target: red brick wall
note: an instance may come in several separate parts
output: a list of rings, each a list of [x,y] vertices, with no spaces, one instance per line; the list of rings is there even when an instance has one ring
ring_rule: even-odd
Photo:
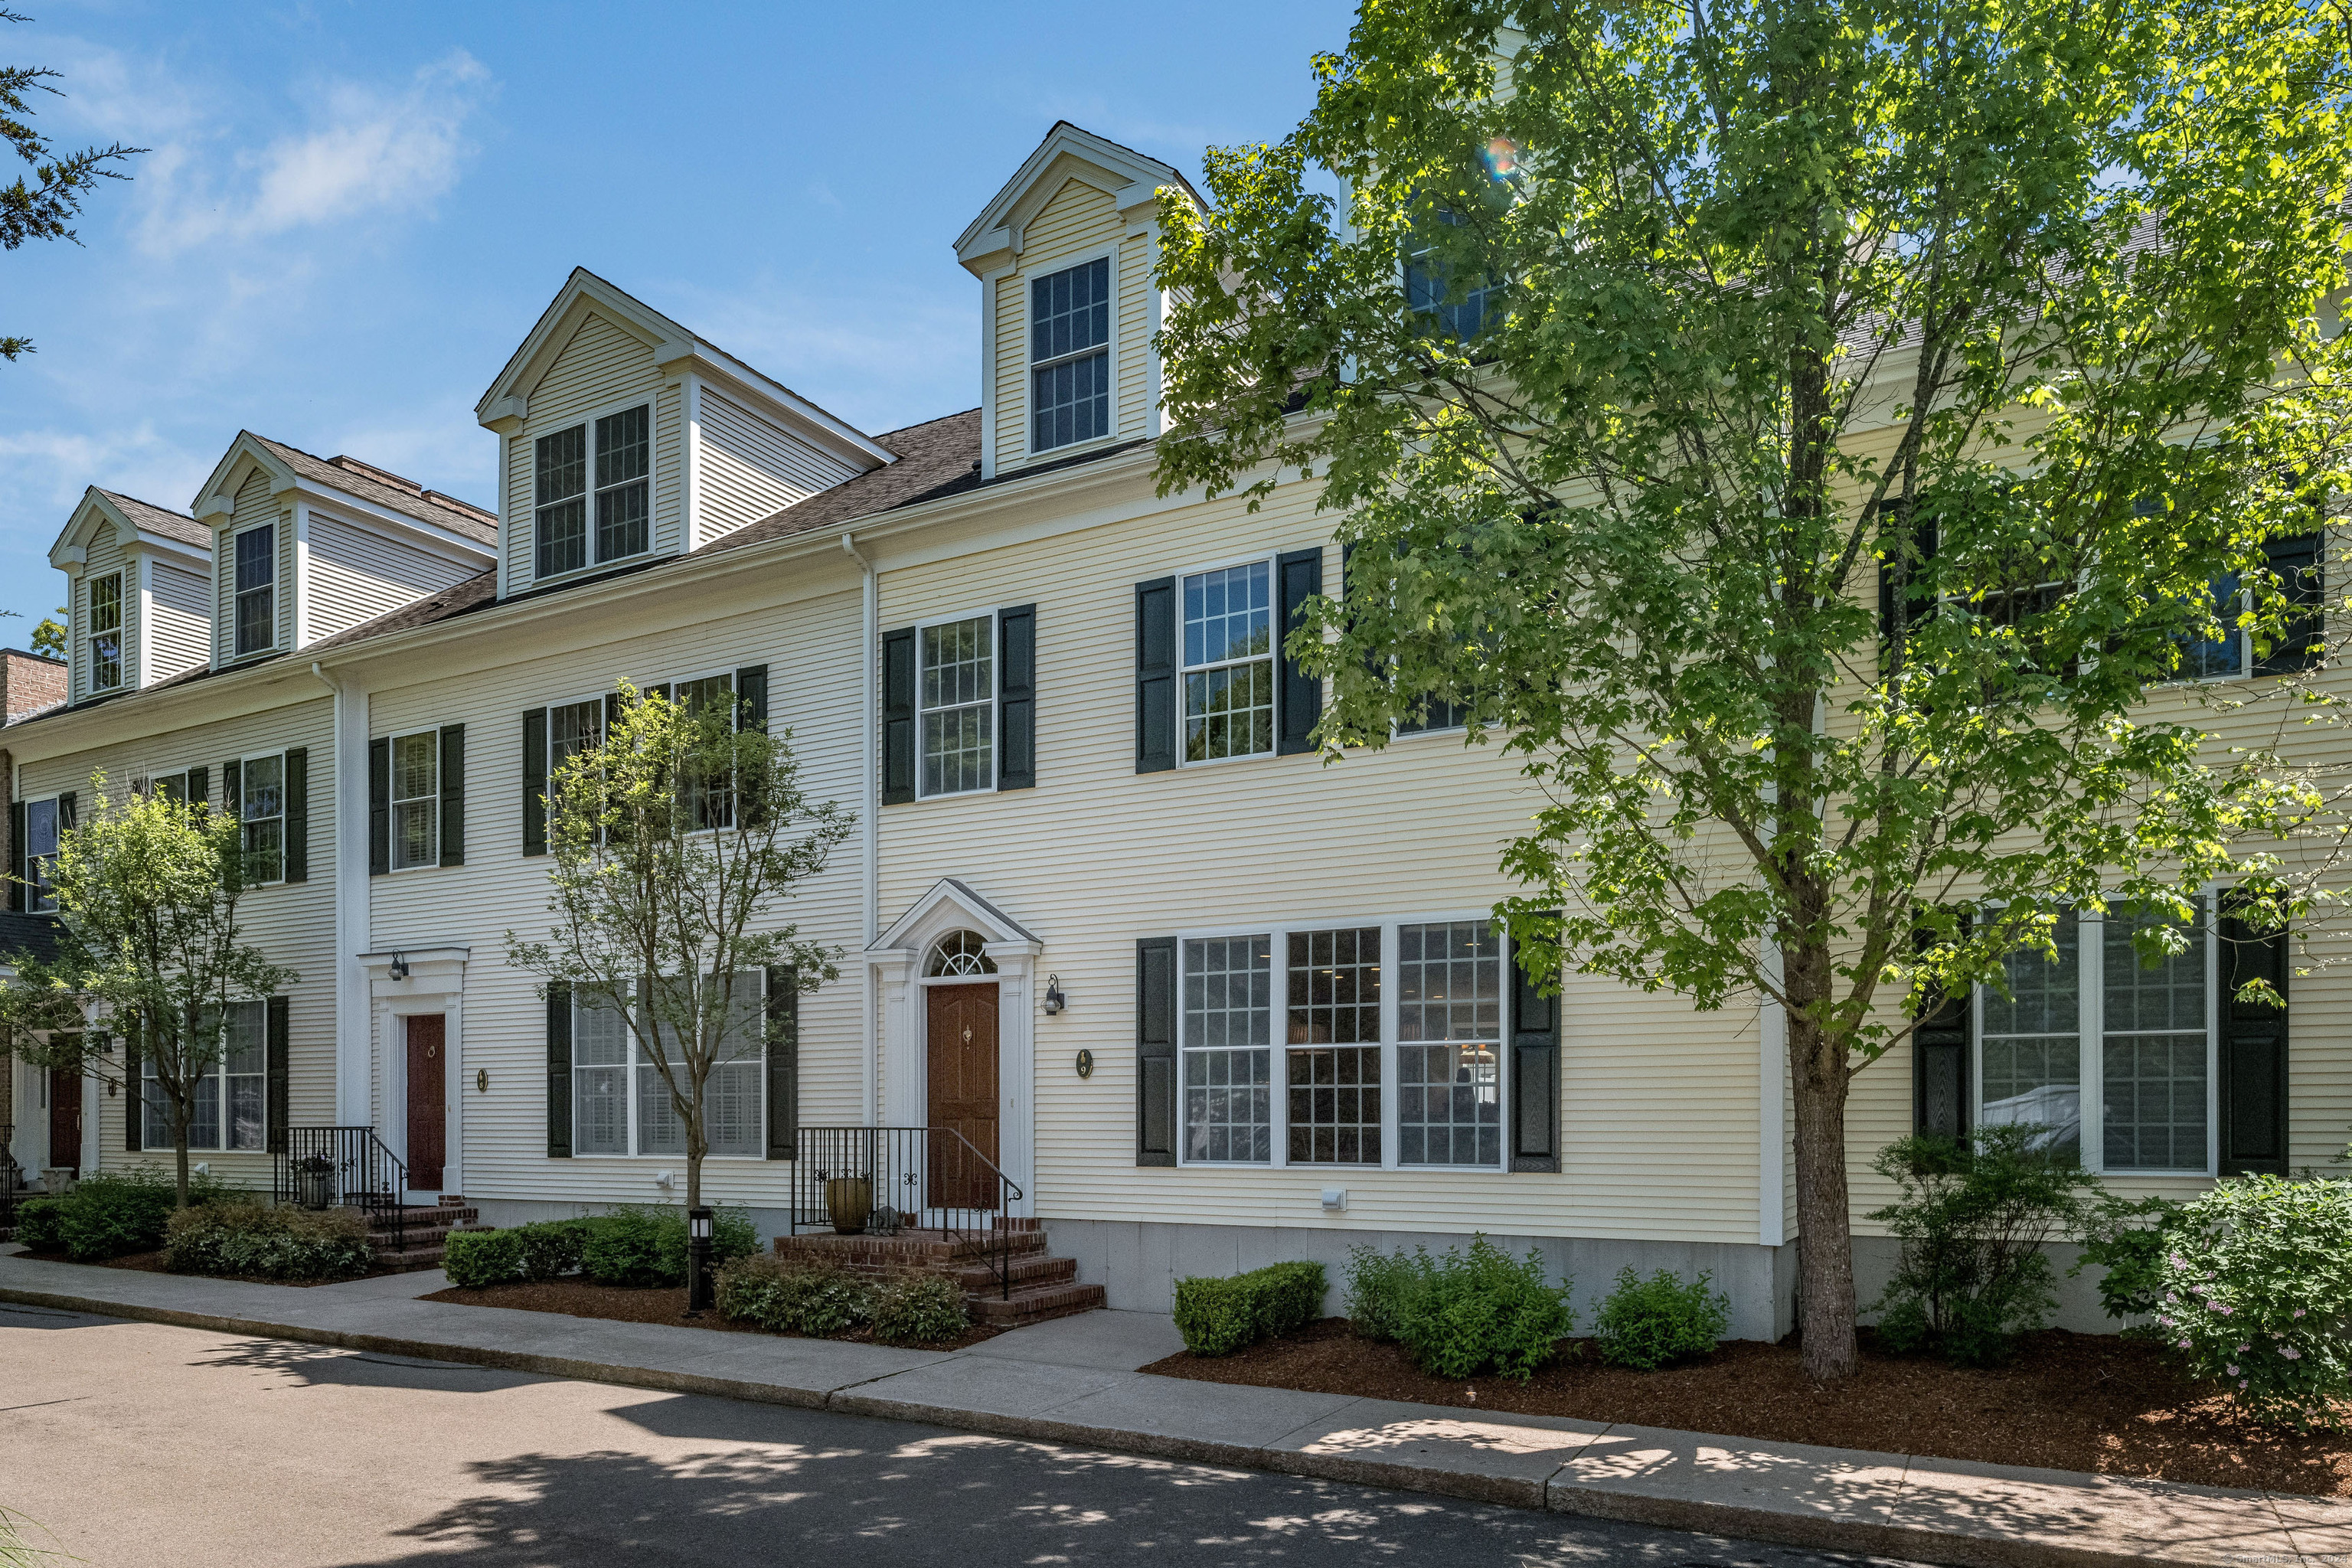
[[[67,700],[68,671],[66,663],[13,649],[0,650],[0,712],[7,721]]]

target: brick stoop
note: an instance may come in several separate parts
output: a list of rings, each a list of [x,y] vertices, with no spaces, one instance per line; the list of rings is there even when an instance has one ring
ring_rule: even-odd
[[[822,1262],[869,1278],[885,1279],[935,1274],[953,1278],[964,1289],[968,1310],[975,1323],[994,1327],[1014,1327],[1097,1309],[1105,1304],[1104,1286],[1077,1283],[1076,1259],[1049,1255],[1047,1236],[1036,1219],[1000,1221],[997,1237],[955,1237],[941,1232],[910,1229],[895,1236],[844,1236],[824,1231],[774,1237],[775,1255]],[[990,1255],[1001,1246],[1010,1252],[1010,1295],[1004,1294],[990,1265]]]
[[[446,1238],[453,1230],[477,1226],[479,1211],[452,1194],[443,1196],[438,1205],[407,1205],[404,1210],[405,1247],[394,1249],[389,1215],[370,1215],[370,1240],[375,1250],[377,1268],[391,1272],[416,1271],[438,1267],[443,1262]]]

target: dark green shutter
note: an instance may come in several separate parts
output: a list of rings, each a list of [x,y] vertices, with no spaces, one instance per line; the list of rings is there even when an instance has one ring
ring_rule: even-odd
[[[1891,498],[1882,505],[1880,534],[1887,558],[1879,563],[1879,619],[1882,647],[1891,647],[1894,640],[1897,580],[1902,580],[1907,632],[1929,605],[1911,581],[1937,552],[1937,526],[1933,514],[1920,511],[1918,502]],[[1916,549],[1916,559],[1897,556],[1906,537]]]
[[[911,627],[886,633],[882,640],[882,799],[885,804],[903,803],[916,798],[916,715],[915,632]]]
[[[1139,584],[1135,587],[1137,670],[1136,724],[1136,772],[1170,771],[1177,766],[1178,702],[1176,579],[1171,576]]]
[[[1139,1166],[1171,1166],[1177,1163],[1177,942],[1171,937],[1139,939],[1137,943],[1138,984],[1137,1014],[1137,1130],[1136,1163]]]
[[[769,1026],[765,1062],[766,1159],[792,1161],[796,1158],[798,1103],[798,1032],[800,991],[793,970],[772,966],[766,971],[765,1016]]]
[[[11,912],[25,912],[28,906],[26,805],[22,801],[12,803],[10,810],[11,846],[9,872],[8,908]]]
[[[738,668],[735,675],[739,731],[767,733],[769,725],[769,666],[763,664]]]
[[[290,1037],[289,999],[281,994],[266,1000],[266,1110],[268,1151],[273,1153],[284,1153],[288,1142],[288,1098],[290,1061]]]
[[[124,1148],[127,1152],[138,1152],[142,1151],[144,1091],[142,1042],[137,1021],[134,1017],[129,1021],[123,1033],[124,1053],[122,1097],[124,1100],[125,1134]],[[8,1173],[0,1173],[0,1178],[7,1177]]]
[[[222,764],[222,810],[233,819],[241,819],[241,763],[232,760]]]
[[[532,708],[524,714],[522,727],[522,855],[541,856],[547,853],[545,796],[547,786],[547,719],[544,708]]]
[[[1510,1171],[1558,1173],[1560,1169],[1559,1108],[1560,1093],[1561,998],[1543,995],[1515,957],[1509,966],[1511,989]]]
[[[446,867],[465,864],[465,761],[464,725],[445,725],[439,730],[440,817],[439,865]]]
[[[2264,676],[2291,673],[2312,668],[2325,658],[2324,590],[2324,534],[2313,533],[2269,540],[2264,545],[2271,567],[2282,578],[2282,601],[2292,609],[2283,621],[2275,644],[2255,660],[2254,674]]]
[[[294,883],[307,881],[308,860],[308,820],[307,748],[290,748],[284,753],[283,774],[282,877],[284,881]]]
[[[78,795],[76,792],[67,791],[60,794],[57,798],[57,830],[61,834],[75,827],[78,822]]]
[[[1322,679],[1307,671],[1283,649],[1290,634],[1298,628],[1306,602],[1321,592],[1323,550],[1319,548],[1282,553],[1276,560],[1276,585],[1279,612],[1276,622],[1278,679],[1277,682],[1276,754],[1297,754],[1314,750],[1310,735],[1320,717],[1323,691]]]
[[[2265,980],[2283,999],[2287,998],[2290,970],[2289,938],[2284,931],[2258,932],[2244,920],[2225,913],[2221,922],[2222,993],[2221,1000],[2221,1174],[2288,1173],[2288,1115],[2289,1014],[2286,1009],[2237,998],[2238,988],[2254,979]]]
[[[391,740],[387,737],[371,740],[369,747],[369,871],[372,876],[387,875],[390,869],[390,824]]]
[[[192,805],[209,805],[209,770],[203,766],[194,766],[187,770],[186,800]]]
[[[1000,700],[997,788],[1003,790],[1034,787],[1036,782],[1035,768],[1034,637],[1035,605],[1032,604],[998,611]]]
[[[550,985],[545,1001],[547,1085],[547,1152],[550,1158],[572,1156],[572,1026],[571,990],[564,984]]]

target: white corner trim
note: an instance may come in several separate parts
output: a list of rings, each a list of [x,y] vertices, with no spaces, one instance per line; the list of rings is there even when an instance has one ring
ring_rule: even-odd
[[[1758,1243],[1778,1248],[1787,1238],[1784,1173],[1788,1145],[1784,1110],[1787,1056],[1787,1021],[1783,1005],[1768,996],[1759,1003],[1758,1127]],[[1763,967],[1777,982],[1782,963],[1778,947],[1768,942],[1763,956]]]
[[[310,508],[299,495],[292,509],[292,581],[289,586],[293,598],[292,646],[296,648],[306,647],[312,639],[310,634],[311,615],[310,594],[311,578],[310,530]]]

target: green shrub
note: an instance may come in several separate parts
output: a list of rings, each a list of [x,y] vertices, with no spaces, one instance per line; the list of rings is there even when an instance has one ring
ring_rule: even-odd
[[[473,1289],[523,1279],[523,1245],[518,1230],[454,1230],[446,1239],[442,1268],[453,1286]]]
[[[1687,1284],[1672,1272],[1660,1269],[1644,1281],[1629,1267],[1619,1273],[1616,1287],[1601,1306],[1594,1329],[1601,1359],[1610,1363],[1646,1371],[1711,1353],[1729,1326],[1729,1300],[1727,1294],[1710,1289],[1711,1275],[1704,1271]]]
[[[1191,1277],[1176,1282],[1174,1321],[1191,1353],[1201,1356],[1224,1356],[1261,1338],[1286,1333],[1318,1317],[1326,1286],[1323,1265],[1311,1262],[1284,1262],[1233,1277]]]
[[[2198,1375],[2214,1379],[2256,1419],[2306,1426],[2341,1424],[2335,1402],[2352,1397],[2352,1183],[2334,1180],[2297,1182],[2266,1175],[2223,1182],[2186,1206],[2160,1260],[2158,1324],[2169,1345]]]
[[[684,1209],[667,1206],[653,1208],[632,1205],[584,1222],[579,1268],[599,1284],[632,1286],[678,1286],[687,1283],[688,1227]],[[711,1253],[714,1268],[757,1251],[757,1233],[748,1213],[739,1208],[718,1208],[714,1209]]]
[[[2007,1358],[2018,1334],[2042,1326],[2056,1304],[2052,1267],[2042,1245],[2083,1228],[2085,1192],[2097,1192],[2099,1184],[2073,1160],[2037,1146],[2044,1130],[2025,1124],[1979,1128],[1966,1142],[1925,1134],[1900,1140],[1881,1152],[1874,1167],[1901,1189],[1898,1202],[1872,1213],[1900,1241],[1895,1275],[1873,1306],[1882,1342],[1897,1352],[1927,1347],[1959,1364],[1990,1364]]]
[[[62,1200],[55,1197],[42,1197],[26,1201],[18,1207],[15,1239],[29,1250],[39,1252],[60,1251],[64,1246]]]
[[[517,1268],[520,1277],[535,1283],[580,1271],[591,1221],[574,1219],[530,1223],[504,1233],[514,1237],[517,1246]]]
[[[1569,1303],[1569,1280],[1548,1285],[1540,1254],[1531,1249],[1523,1259],[1512,1259],[1481,1234],[1475,1235],[1466,1253],[1452,1248],[1437,1260],[1420,1250],[1411,1265],[1418,1277],[1405,1295],[1396,1336],[1423,1370],[1448,1378],[1465,1378],[1488,1372],[1525,1381],[1557,1354],[1558,1342],[1571,1332],[1575,1319]]]
[[[2172,1239],[2183,1223],[2184,1205],[2172,1200],[2152,1196],[2132,1202],[2106,1194],[2082,1222],[2082,1255],[2069,1273],[2071,1278],[2094,1266],[2102,1270],[2097,1288],[2105,1313],[2117,1319],[2155,1314],[2162,1300],[2164,1260]]]
[[[822,1337],[845,1333],[872,1318],[876,1291],[866,1281],[843,1269],[784,1260],[771,1255],[751,1254],[730,1260],[717,1274],[717,1306],[723,1318],[749,1321],[772,1331]]]
[[[872,1290],[870,1311],[874,1339],[887,1344],[912,1345],[941,1343],[959,1338],[970,1325],[964,1292],[955,1280],[935,1274],[885,1280]]]
[[[178,1203],[173,1176],[155,1165],[143,1165],[85,1176],[63,1197],[35,1200],[20,1215],[19,1240],[29,1247],[43,1250],[63,1249],[74,1261],[93,1262],[162,1247],[167,1222]],[[209,1175],[192,1175],[190,1188],[191,1206],[222,1201],[235,1191]]]
[[[223,1202],[175,1212],[167,1219],[164,1266],[176,1272],[299,1280],[342,1279],[365,1274],[374,1259],[363,1218],[354,1210],[336,1207],[316,1212],[288,1206],[267,1206],[256,1202]]]
[[[1401,1252],[1384,1254],[1367,1245],[1350,1248],[1343,1308],[1354,1333],[1376,1341],[1395,1341],[1399,1336],[1406,1300],[1422,1278],[1412,1260]]]

